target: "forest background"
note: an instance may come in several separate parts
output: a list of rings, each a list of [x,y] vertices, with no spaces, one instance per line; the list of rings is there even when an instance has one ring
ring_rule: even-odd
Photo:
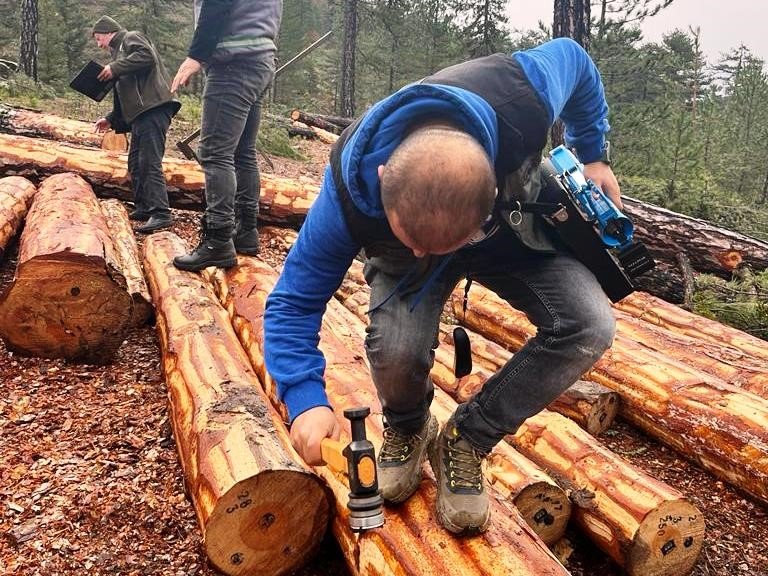
[[[624,194],[764,240],[768,240],[768,82],[765,61],[740,44],[713,61],[707,61],[700,45],[700,31],[695,28],[669,30],[660,42],[645,42],[639,25],[675,0],[595,0],[581,3],[591,17],[583,41],[602,74],[610,107],[611,140],[614,163]],[[278,116],[293,108],[322,113],[355,116],[386,95],[445,66],[478,56],[527,48],[552,37],[552,26],[542,23],[535,29],[517,30],[509,23],[505,0],[284,0],[284,14],[279,39],[279,67],[332,29],[329,39],[302,59],[286,68],[271,88],[268,110]],[[0,81],[0,99],[61,113],[72,109],[65,104],[84,100],[68,88],[69,81],[90,57],[106,63],[107,53],[98,50],[89,33],[93,22],[103,14],[111,15],[127,28],[144,31],[155,44],[171,75],[183,59],[193,32],[192,0],[0,0],[0,58],[13,62],[24,61],[23,28],[33,4],[37,12],[37,56],[35,70],[26,69],[30,77],[6,69]],[[181,119],[194,123],[199,119],[200,78],[184,93]],[[764,291],[756,314],[745,321],[757,335],[768,336],[768,299]],[[79,109],[86,120],[96,119],[92,106]],[[273,153],[281,147],[271,139],[263,147]],[[763,273],[759,289],[768,290],[768,274]],[[273,133],[267,120],[261,139]]]

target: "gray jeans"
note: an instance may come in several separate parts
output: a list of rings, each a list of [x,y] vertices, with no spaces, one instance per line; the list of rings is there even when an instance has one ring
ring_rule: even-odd
[[[256,139],[260,121],[261,99],[274,75],[274,55],[270,53],[254,57],[240,58],[224,63],[214,63],[207,70],[204,94],[199,152],[200,160],[205,175],[206,217],[209,228],[231,229],[235,222],[235,207],[239,214],[257,214],[260,191],[259,171],[256,156]]]
[[[514,433],[524,420],[540,411],[585,373],[612,343],[615,330],[615,320],[608,300],[595,277],[583,264],[565,253],[545,254],[528,250],[503,226],[498,233],[478,247],[462,249],[455,255],[413,308],[414,291],[396,287],[402,277],[414,264],[416,258],[372,258],[366,263],[366,278],[372,289],[370,320],[365,346],[373,377],[388,424],[405,433],[416,432],[424,421],[433,396],[433,385],[429,376],[433,361],[443,306],[458,281],[467,276],[481,283],[527,315],[538,331],[476,395],[457,409],[456,420],[459,433],[481,452],[489,452],[506,434]]]

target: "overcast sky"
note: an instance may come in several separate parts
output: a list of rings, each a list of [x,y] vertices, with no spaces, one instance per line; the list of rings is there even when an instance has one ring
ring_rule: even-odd
[[[768,62],[768,29],[766,29],[766,16],[768,16],[768,2],[764,0],[674,0],[671,6],[663,10],[656,16],[646,19],[642,26],[645,40],[656,42],[661,40],[663,35],[677,28],[687,30],[689,26],[701,28],[700,38],[702,49],[710,63],[717,61],[721,54],[735,48],[742,44],[748,47],[754,55]],[[534,29],[540,19],[551,27],[553,4],[553,0],[509,0],[508,7],[509,22],[511,27],[522,29]]]

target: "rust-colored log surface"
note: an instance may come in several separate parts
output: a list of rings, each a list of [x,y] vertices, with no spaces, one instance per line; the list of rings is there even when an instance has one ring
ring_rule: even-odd
[[[647,475],[603,446],[592,436],[570,419],[547,409],[525,421],[514,436],[507,437],[524,455],[552,473],[562,485],[570,490],[575,505],[573,515],[584,533],[631,574],[637,576],[686,574],[692,570],[703,544],[704,520],[698,510],[677,491]],[[433,381],[458,401],[470,399],[483,385],[492,372],[479,367],[470,376],[457,380],[446,370],[432,371]],[[437,350],[436,367],[441,363],[441,350],[447,347],[444,341]],[[675,521],[665,521],[666,517],[674,517]]]
[[[127,150],[127,137],[122,134],[115,134],[112,130],[102,134],[94,132],[94,124],[33,110],[12,107],[0,104],[0,132],[21,136],[36,137],[123,152]]]
[[[16,175],[35,174],[51,174],[63,172],[75,172],[90,182],[100,196],[132,201],[126,155],[94,150],[73,145],[37,139],[0,134],[0,174]],[[289,225],[300,224],[317,195],[318,186],[313,183],[288,179],[261,173],[260,218],[265,221]],[[202,208],[202,192],[204,188],[204,179],[202,171],[196,162],[166,157],[163,162],[163,169],[167,182],[169,201],[173,207],[185,209],[198,210]]]
[[[635,292],[615,305],[616,308],[650,324],[664,328],[672,332],[692,337],[703,342],[707,342],[723,346],[725,357],[730,355],[729,349],[733,348],[740,351],[746,355],[763,360],[768,361],[768,347],[766,341],[736,329],[685,310],[644,292]]]
[[[433,479],[425,478],[416,494],[401,506],[385,509],[385,527],[365,533],[356,540],[351,536],[345,520],[347,487],[339,478],[324,467],[318,467],[316,471],[326,479],[336,495],[338,516],[334,524],[334,531],[350,566],[355,573],[363,575],[463,575],[481,574],[538,575],[567,574],[514,509],[497,497],[493,498],[493,523],[486,535],[470,538],[457,538],[439,527],[434,512],[435,487]],[[325,316],[320,345],[327,359],[325,378],[329,396],[348,435],[348,427],[341,414],[344,408],[362,405],[369,406],[374,416],[368,419],[368,436],[378,448],[382,439],[381,409],[375,394],[365,362],[350,344],[350,338],[359,343],[357,331],[349,325],[349,314],[339,303],[331,302]],[[239,266],[217,276],[219,291],[235,319],[235,325],[258,373],[264,375],[262,318],[265,300],[276,280],[276,273],[267,265],[255,259],[241,257]],[[274,386],[271,390],[274,402]]]
[[[146,323],[153,313],[151,299],[144,275],[139,255],[137,242],[131,226],[127,211],[122,203],[115,199],[102,201],[100,205],[113,241],[117,258],[126,281],[127,290],[133,301],[132,323],[137,326]]]
[[[338,140],[339,136],[336,134],[316,126],[308,125],[302,122],[294,121],[291,126],[303,130],[309,130],[316,135],[317,138],[323,142],[329,144],[334,144]]]
[[[678,252],[682,250],[689,259],[693,268],[700,272],[708,272],[726,277],[740,264],[745,263],[758,270],[768,268],[768,243],[742,234],[718,227],[706,221],[690,217],[630,198],[625,197],[623,201],[625,212],[634,220],[636,237],[644,242],[658,260],[675,265]]]
[[[294,108],[290,115],[291,119],[303,124],[321,129],[332,134],[340,135],[343,129],[343,128],[329,121],[323,117],[305,112]]]
[[[290,574],[311,557],[327,528],[330,510],[329,496],[319,479],[306,468],[293,450],[279,414],[272,409],[233,330],[228,316],[208,284],[197,274],[177,270],[172,263],[173,257],[188,251],[183,241],[168,231],[150,236],[145,242],[144,261],[157,311],[157,324],[170,400],[173,429],[185,477],[205,539],[206,552],[214,565],[228,575]]]
[[[27,213],[28,209],[37,190],[36,186],[25,178],[11,176],[0,179],[0,259],[10,242],[16,235]]]
[[[92,189],[82,178],[72,174],[60,174],[44,180],[35,196],[21,237],[18,262],[14,279],[0,299],[0,334],[10,349],[23,354],[51,358],[60,358],[91,363],[106,363],[112,360],[130,324],[133,304],[118,262],[106,223]]]
[[[613,345],[584,377],[617,391],[621,397],[620,415],[714,474],[763,502],[768,503],[768,401],[760,397],[630,340],[618,333]],[[518,350],[535,330],[522,313],[512,308],[490,291],[478,286],[473,288],[466,314],[462,314],[460,298],[454,298],[454,309],[461,321],[479,332],[513,350]]]

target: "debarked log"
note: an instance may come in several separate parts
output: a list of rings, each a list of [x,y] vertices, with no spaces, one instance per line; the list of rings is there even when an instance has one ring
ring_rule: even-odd
[[[518,431],[507,439],[527,457],[551,473],[562,486],[567,488],[575,505],[572,513],[584,533],[633,576],[670,576],[690,573],[703,544],[704,519],[701,513],[678,491],[646,474],[609,450],[570,419],[548,410],[544,410],[525,421]],[[432,372],[433,382],[457,400],[470,399],[484,384],[489,372],[481,368],[468,377],[456,380],[445,369]],[[441,349],[448,348],[444,341],[436,352],[436,367],[441,363]]]
[[[762,398],[633,341],[617,332],[613,345],[584,377],[614,390],[621,395],[620,415],[712,473],[763,502],[768,503],[768,401]],[[516,352],[536,331],[526,317],[488,290],[479,286],[474,288],[465,315],[458,293],[452,302],[460,322]]]
[[[126,155],[105,152],[52,141],[0,134],[0,174],[43,175],[64,172],[75,172],[88,180],[101,197],[111,197],[133,202]],[[261,172],[260,220],[294,226],[301,223],[318,192],[318,185],[307,181],[287,179]],[[163,161],[163,169],[167,184],[169,202],[174,208],[199,210],[203,208],[202,194],[205,186],[203,173],[197,162],[167,157]]]
[[[10,176],[0,179],[0,259],[11,241],[16,235],[27,213],[28,209],[37,190],[36,186],[26,178]]]
[[[129,327],[133,307],[106,223],[91,187],[81,178],[72,174],[59,174],[43,181],[36,194],[21,237],[18,262],[14,279],[0,299],[0,335],[11,350],[27,355],[103,364],[112,360]]]
[[[725,348],[733,348],[748,356],[763,360],[768,361],[768,346],[765,341],[742,331],[688,311],[645,292],[634,292],[615,305],[616,308],[648,323],[665,329],[671,332],[691,337],[701,341],[721,345]]]
[[[229,575],[291,574],[312,556],[327,529],[330,513],[329,495],[319,479],[302,462],[292,448],[280,415],[272,409],[222,307],[208,284],[197,274],[177,270],[171,262],[174,256],[188,252],[183,241],[168,231],[152,235],[145,241],[144,260],[154,301],[165,376],[170,398],[172,424],[182,467],[204,537],[206,553],[216,568]]]
[[[116,134],[111,130],[104,133],[95,132],[93,123],[63,117],[34,110],[7,106],[0,104],[0,132],[16,135],[49,139],[120,152],[126,152],[128,144],[125,134]]]
[[[326,479],[336,495],[338,516],[334,523],[334,531],[349,565],[359,575],[468,575],[479,574],[529,575],[564,575],[568,572],[558,563],[517,512],[494,493],[492,500],[493,524],[485,535],[470,538],[457,538],[440,527],[435,514],[435,480],[425,478],[416,494],[399,507],[385,509],[386,522],[383,527],[360,535],[356,541],[350,532],[346,520],[347,486],[325,466],[315,470]],[[339,303],[331,301],[325,316],[320,345],[327,362],[325,374],[326,390],[343,427],[349,429],[341,414],[345,408],[363,405],[370,407],[373,415],[367,422],[368,436],[379,450],[382,440],[381,407],[375,394],[365,362],[349,339],[361,346],[357,330],[348,325],[349,317],[341,318],[339,314],[349,314]],[[256,370],[269,383],[263,360],[263,313],[266,299],[278,276],[269,266],[253,258],[241,258],[237,267],[216,275],[217,288],[234,318],[236,328]],[[278,402],[274,386],[268,383],[273,402]]]
[[[143,272],[135,236],[131,226],[127,211],[122,203],[115,199],[102,201],[100,205],[113,241],[117,258],[126,281],[127,290],[133,301],[133,308],[132,323],[136,326],[146,323],[152,315],[153,309],[149,292]]]

